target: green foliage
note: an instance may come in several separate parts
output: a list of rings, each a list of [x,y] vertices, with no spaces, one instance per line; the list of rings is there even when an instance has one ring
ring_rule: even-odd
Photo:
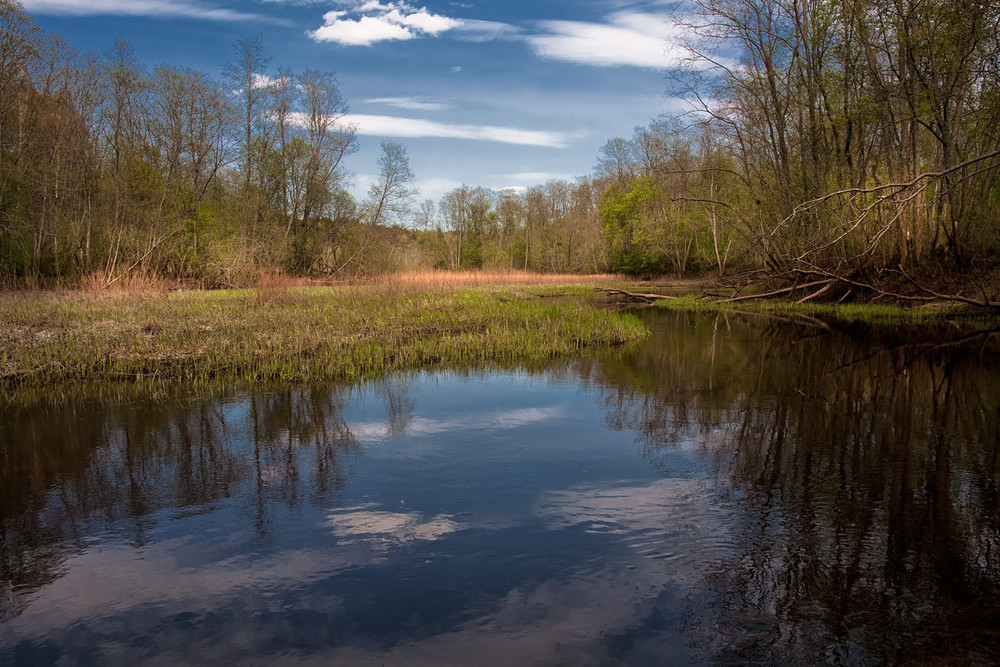
[[[600,201],[599,212],[603,222],[605,236],[609,249],[609,267],[611,271],[633,275],[662,272],[662,263],[647,250],[652,236],[650,209],[659,194],[650,177],[642,176],[634,178],[625,188],[614,182],[604,192]]]

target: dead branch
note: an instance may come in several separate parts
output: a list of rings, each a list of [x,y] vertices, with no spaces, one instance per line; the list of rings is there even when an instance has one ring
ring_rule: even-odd
[[[826,285],[822,287],[817,291],[803,297],[799,299],[796,303],[800,304],[805,303],[818,297],[830,290],[837,281],[830,280]]]
[[[768,232],[766,236],[773,237],[782,228],[799,215],[815,209],[833,199],[841,197],[853,198],[868,195],[877,195],[875,199],[867,204],[834,239],[805,253],[797,259],[801,261],[806,256],[831,247],[857,229],[860,225],[876,208],[910,190],[903,200],[895,202],[898,210],[925,192],[933,181],[943,178],[977,164],[1000,157],[1000,150],[995,150],[967,160],[951,167],[934,172],[924,172],[907,181],[881,184],[868,188],[855,187],[838,190],[798,204],[791,212]],[[898,218],[898,213],[877,237],[876,242],[890,229]],[[975,172],[980,173],[996,166],[992,165]],[[868,251],[872,250],[870,243]]]
[[[719,303],[728,303],[747,300],[767,298],[793,292],[800,289],[805,289],[822,285],[828,286],[837,281],[836,276],[831,278],[802,284],[797,284],[784,288],[764,293],[759,293],[728,298],[720,301]]]
[[[960,295],[939,293],[918,283],[901,268],[896,271],[925,295],[907,295],[889,291],[868,283],[861,282],[818,267],[812,267],[808,269],[793,269],[793,272],[805,275],[822,276],[877,293],[878,295],[906,301],[917,301],[926,303],[936,301],[950,301],[990,310],[1000,310],[1000,305],[992,302],[984,296],[983,301]]]
[[[984,294],[984,298],[982,301],[958,295],[953,295],[941,294],[922,285],[900,268],[898,272],[908,281],[923,292],[939,299],[959,302],[978,307],[989,309],[996,309],[1000,308],[1000,304],[995,304],[989,301],[988,296]]]
[[[606,293],[610,296],[624,296],[632,300],[652,303],[656,300],[661,299],[674,299],[678,297],[672,296],[648,293],[639,293],[613,288],[594,288]]]
[[[909,181],[878,185],[871,188],[849,188],[829,193],[821,197],[806,201],[798,205],[789,217],[793,217],[796,213],[805,211],[829,200],[840,196],[874,194],[886,190],[902,191],[910,188],[925,180],[941,178],[975,164],[1000,156],[1000,150],[995,150],[968,160],[955,166],[935,172],[926,172],[918,175]]]

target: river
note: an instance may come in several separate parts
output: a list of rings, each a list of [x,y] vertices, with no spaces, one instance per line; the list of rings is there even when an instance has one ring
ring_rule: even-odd
[[[0,412],[0,665],[396,665],[987,664],[1000,662],[1000,349],[997,333],[951,324],[920,327],[853,325],[755,315],[676,313],[647,308],[627,315],[645,318],[654,334],[640,345],[554,365],[545,371],[433,370],[356,385],[238,388],[135,386],[60,388],[23,397]]]

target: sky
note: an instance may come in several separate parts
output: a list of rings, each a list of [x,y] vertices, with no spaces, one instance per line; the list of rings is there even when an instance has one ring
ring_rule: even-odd
[[[666,71],[685,56],[677,2],[612,0],[477,0],[417,2],[386,0],[20,0],[42,29],[61,35],[71,45],[88,53],[105,53],[119,36],[127,39],[147,69],[164,63],[220,76],[224,63],[235,59],[237,39],[259,34],[271,60],[268,75],[276,75],[279,66],[298,72],[309,69],[335,72],[359,133],[359,151],[345,165],[354,174],[352,190],[360,197],[376,175],[381,140],[392,139],[405,145],[421,198],[437,199],[459,185],[522,189],[553,179],[571,180],[592,173],[601,146],[614,136],[627,136],[659,114],[680,110],[682,103],[668,97]]]

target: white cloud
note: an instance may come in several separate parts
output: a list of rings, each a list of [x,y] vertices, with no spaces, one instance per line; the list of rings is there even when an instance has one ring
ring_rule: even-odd
[[[481,125],[452,124],[419,119],[379,115],[350,114],[344,120],[355,125],[359,134],[367,135],[412,138],[424,138],[428,137],[461,139],[558,148],[567,147],[567,138],[565,133],[529,130],[497,126]]]
[[[458,26],[460,22],[450,18],[440,15],[431,14],[424,9],[408,14],[402,14],[397,8],[385,15],[386,19],[394,23],[405,25],[422,33],[426,33],[434,36]]]
[[[393,40],[407,40],[415,38],[413,32],[407,28],[375,17],[363,17],[358,20],[344,20],[338,19],[330,20],[322,27],[314,31],[307,32],[308,36],[316,42],[334,42],[346,45],[359,46],[369,46],[377,42]],[[327,13],[328,17],[337,13]]]
[[[630,66],[660,69],[680,65],[691,56],[691,52],[680,44],[685,30],[681,25],[668,19],[665,15],[624,11],[611,15],[608,23],[601,24],[572,21],[545,21],[540,24],[545,33],[525,38],[539,57],[597,66]]]
[[[412,97],[384,97],[382,98],[374,98],[363,100],[363,102],[371,104],[381,104],[403,109],[434,111],[447,109],[450,105],[422,98]]]
[[[224,21],[273,20],[259,15],[208,6],[203,3],[195,3],[184,0],[22,0],[22,4],[27,11],[36,14],[64,16],[107,15],[128,16],[150,16],[168,18],[188,18]]]
[[[423,7],[418,8],[402,0],[385,3],[374,0],[363,2],[356,0],[341,0],[336,3],[345,9],[324,13],[324,26],[305,34],[317,42],[334,42],[346,45],[360,45],[369,46],[381,41],[406,40],[422,37],[436,37],[446,32],[452,33],[456,39],[472,42],[481,42],[505,38],[516,38],[522,30],[514,25],[500,22],[470,19],[460,19],[432,13]],[[288,4],[311,4],[313,0],[264,0],[268,2],[284,2]]]
[[[252,87],[255,89],[265,89],[279,83],[283,84],[288,83],[290,79],[286,77],[273,78],[264,74],[254,73]]]
[[[432,14],[424,8],[415,8],[404,2],[391,2],[386,4],[373,0],[342,11],[331,11],[324,14],[324,26],[306,33],[313,40],[319,42],[331,42],[353,46],[368,46],[383,41],[408,40],[423,36],[435,36],[461,25],[460,21],[442,15]]]

